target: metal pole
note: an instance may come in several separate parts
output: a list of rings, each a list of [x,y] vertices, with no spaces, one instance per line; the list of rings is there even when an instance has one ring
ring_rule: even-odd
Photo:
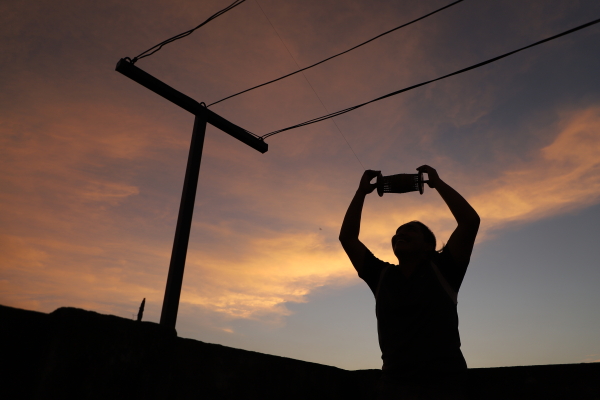
[[[116,70],[136,82],[191,113],[195,115],[195,120],[178,219],[163,304],[160,323],[169,327],[175,328],[191,225],[206,125],[208,123],[264,154],[268,150],[268,145],[264,141],[206,108],[204,104],[200,103],[164,83],[136,66],[129,59],[122,59],[117,63]]]
[[[182,285],[183,276],[188,245],[200,167],[207,120],[206,111],[196,114],[186,171],[182,196],[179,211],[167,281],[161,316],[160,324],[171,328],[175,328]]]

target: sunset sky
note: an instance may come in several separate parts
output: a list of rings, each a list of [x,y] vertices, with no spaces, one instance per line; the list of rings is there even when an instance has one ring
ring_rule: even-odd
[[[358,277],[337,240],[341,222],[364,168],[382,170],[384,175],[413,172],[421,164],[429,164],[473,205],[483,220],[477,242],[459,297],[460,333],[469,368],[600,361],[600,28],[599,24],[478,69],[367,106],[342,116],[329,120],[267,138],[270,150],[263,155],[210,125],[207,130],[177,325],[178,336],[351,369],[381,368],[372,293]],[[194,116],[115,71],[119,58],[135,56],[158,42],[198,25],[233,0],[116,1],[35,0],[0,2],[0,304],[46,312],[68,305],[132,319],[146,297],[145,321],[159,321]],[[469,0],[308,71],[213,106],[212,110],[238,125],[260,135],[354,105],[419,82],[438,77],[600,17],[598,0]],[[208,103],[311,64],[451,2],[447,0],[257,0],[249,0],[188,36],[137,62],[137,66],[198,101]],[[380,259],[395,262],[390,237],[401,223],[417,219],[430,226],[442,244],[456,226],[451,214],[435,190],[426,188],[424,193],[367,197],[360,238]]]

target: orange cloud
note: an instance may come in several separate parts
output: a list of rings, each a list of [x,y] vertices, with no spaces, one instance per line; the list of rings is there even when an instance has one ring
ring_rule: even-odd
[[[578,207],[595,204],[600,196],[600,141],[600,107],[593,107],[588,109],[564,114],[558,126],[558,134],[551,144],[541,149],[534,161],[517,169],[509,170],[490,183],[490,188],[483,193],[474,196],[473,203],[484,217],[487,226],[491,225],[495,227],[515,221],[531,221]]]
[[[250,241],[249,245],[242,257],[236,256],[232,257],[223,252],[191,251],[186,274],[185,288],[181,301],[200,306],[238,318],[256,318],[273,313],[282,316],[289,315],[289,311],[284,307],[286,302],[305,302],[308,294],[316,288],[326,285],[347,285],[352,279],[345,256],[338,244],[327,244],[319,234],[293,233],[279,233],[273,232],[268,236],[253,239],[230,231],[235,241]]]
[[[119,183],[107,182],[92,181],[90,182],[86,182],[85,186],[80,194],[82,198],[92,201],[103,201],[115,206],[120,199],[126,198],[130,196],[139,194],[139,190],[137,187]]]

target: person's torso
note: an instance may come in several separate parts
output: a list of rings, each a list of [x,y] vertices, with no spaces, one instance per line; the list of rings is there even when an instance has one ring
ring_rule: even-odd
[[[454,357],[460,350],[460,339],[458,331],[458,318],[456,305],[442,286],[430,263],[421,263],[407,278],[397,266],[389,264],[382,272],[377,292],[376,309],[379,339],[384,366],[397,367],[433,362],[435,358]]]

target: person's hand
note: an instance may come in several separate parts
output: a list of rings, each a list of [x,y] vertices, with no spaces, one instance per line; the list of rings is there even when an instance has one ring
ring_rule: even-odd
[[[365,195],[370,193],[377,187],[377,183],[369,183],[372,179],[380,174],[380,171],[366,170],[363,174],[361,178],[359,186],[358,191],[364,193]]]
[[[428,181],[427,183],[430,188],[435,188],[438,183],[442,181],[441,180],[436,170],[433,168],[427,165],[423,165],[419,167],[418,166],[417,171],[425,173],[427,173],[428,177]]]

